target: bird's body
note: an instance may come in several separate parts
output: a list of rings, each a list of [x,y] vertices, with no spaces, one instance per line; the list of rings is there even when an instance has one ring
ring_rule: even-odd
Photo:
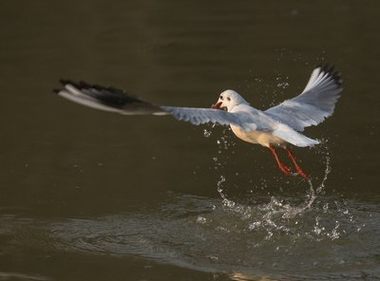
[[[332,115],[336,102],[340,95],[342,82],[339,73],[333,71],[332,67],[324,66],[315,68],[303,92],[299,95],[264,111],[254,108],[241,96],[233,90],[227,90],[221,93],[216,104],[209,108],[201,108],[162,106],[155,105],[127,95],[124,91],[113,88],[87,84],[83,82],[76,83],[68,80],[61,80],[64,88],[55,91],[61,96],[77,103],[98,109],[128,115],[141,115],[145,114],[162,115],[173,115],[176,119],[190,122],[196,125],[207,123],[216,123],[222,125],[229,125],[236,136],[243,141],[254,144],[259,144],[270,149],[280,169],[286,174],[290,174],[291,169],[281,162],[276,152],[276,148],[280,147],[287,150],[289,158],[293,163],[297,173],[306,178],[308,178],[297,163],[293,154],[286,145],[290,144],[299,147],[306,147],[316,145],[318,141],[307,137],[301,133],[306,127],[319,124],[326,118]]]
[[[234,134],[240,139],[246,142],[253,144],[259,144],[265,147],[274,146],[282,146],[285,142],[284,140],[280,138],[273,135],[272,133],[261,131],[256,130],[252,131],[246,131],[241,128],[238,126],[230,125],[231,129]]]
[[[273,145],[279,146],[283,144],[284,140],[278,137],[274,136],[270,130],[267,130],[263,127],[262,129],[246,130],[239,126],[231,124],[230,127],[233,133],[240,139],[246,142],[253,144],[259,144],[266,147]],[[274,125],[275,121],[266,116],[263,112],[254,108],[247,103],[243,103],[233,108],[229,111],[235,113],[244,112],[248,114],[258,120],[266,118],[266,123],[271,123],[266,126],[270,127]],[[231,90],[224,91],[225,95],[231,94],[233,95],[237,95],[237,93]]]

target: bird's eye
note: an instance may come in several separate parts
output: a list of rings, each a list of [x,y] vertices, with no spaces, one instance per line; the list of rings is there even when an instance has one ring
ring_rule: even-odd
[[[226,100],[231,101],[231,98],[229,97],[226,98],[228,99]]]
[[[220,99],[223,100],[223,96],[220,96]]]

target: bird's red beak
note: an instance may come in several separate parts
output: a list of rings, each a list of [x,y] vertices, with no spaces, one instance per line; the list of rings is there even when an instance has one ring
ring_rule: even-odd
[[[217,102],[216,104],[212,104],[211,107],[211,108],[216,109],[221,109],[222,102]]]

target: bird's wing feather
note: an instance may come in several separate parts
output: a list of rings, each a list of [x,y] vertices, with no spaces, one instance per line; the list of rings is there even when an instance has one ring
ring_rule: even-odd
[[[265,111],[266,114],[298,131],[303,131],[305,127],[316,125],[322,122],[334,112],[335,104],[339,97],[342,90],[342,80],[339,73],[334,71],[333,67],[323,66],[314,69],[308,82],[303,92],[299,95]]]
[[[81,82],[77,83],[69,80],[60,80],[64,87],[55,91],[58,95],[72,101],[86,106],[105,111],[114,112],[126,115],[143,115],[147,114],[160,115],[171,115],[177,119],[189,122],[195,125],[209,123],[213,123],[223,125],[233,125],[242,127],[245,131],[254,130],[257,128],[253,117],[245,112],[240,112],[232,113],[221,110],[208,108],[194,108],[184,107],[162,106],[155,105],[141,100],[141,99],[127,95],[124,91],[110,87],[105,87],[97,85],[92,85],[85,82]]]
[[[278,124],[275,130],[272,132],[274,136],[276,136],[286,141],[287,142],[299,147],[306,147],[313,146],[319,143],[319,141],[314,139],[309,138],[302,134],[292,129],[288,126],[284,124]]]
[[[82,81],[78,83],[70,80],[60,80],[64,88],[60,89],[54,90],[58,95],[72,101],[86,106],[105,111],[115,112],[128,115],[155,114],[166,114],[160,107],[132,96],[128,95],[122,90],[111,87],[107,87],[96,85],[92,85]]]
[[[255,121],[251,115],[245,112],[236,112],[232,113],[217,109],[201,108],[180,107],[164,106],[160,107],[172,115],[176,118],[176,119],[189,122],[195,125],[203,124],[208,123],[216,123],[222,125],[233,125],[242,127],[244,130],[248,131],[257,130],[257,125]]]

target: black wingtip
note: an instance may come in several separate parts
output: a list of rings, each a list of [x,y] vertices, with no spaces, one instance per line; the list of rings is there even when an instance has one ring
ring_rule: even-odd
[[[60,79],[59,81],[63,86],[70,85],[71,85],[80,90],[93,89],[100,91],[104,91],[104,90],[116,93],[122,94],[126,94],[126,92],[120,89],[108,86],[103,86],[96,84],[91,84],[83,80],[75,81],[68,79]]]
[[[54,89],[52,90],[54,94],[58,94],[61,90],[62,89]]]
[[[331,64],[327,64],[321,64],[316,67],[319,68],[320,68],[322,72],[324,72],[328,74],[335,82],[339,87],[341,87],[343,83],[343,78],[342,80],[341,74],[340,72],[335,70],[335,66]]]

